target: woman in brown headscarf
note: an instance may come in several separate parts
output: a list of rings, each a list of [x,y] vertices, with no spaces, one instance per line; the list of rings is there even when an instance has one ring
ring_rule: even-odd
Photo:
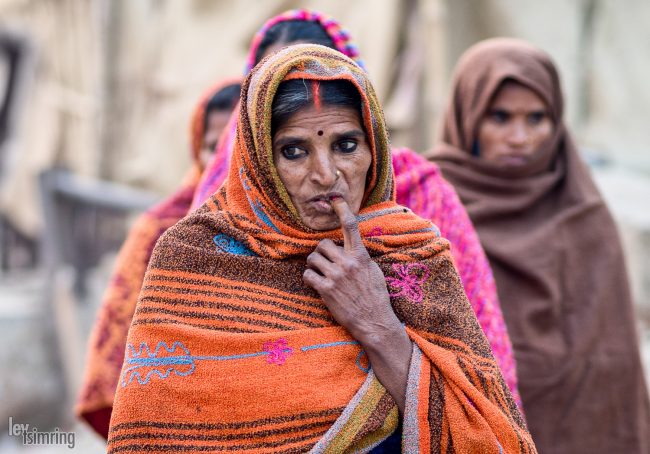
[[[515,351],[520,389],[529,426],[540,453],[650,453],[650,415],[647,392],[640,360],[632,306],[622,251],[613,220],[586,168],[563,121],[563,100],[557,70],[547,54],[519,40],[493,39],[475,45],[462,56],[455,73],[451,97],[443,126],[442,141],[429,156],[441,166],[444,176],[455,186],[478,232],[493,269],[504,313]]]

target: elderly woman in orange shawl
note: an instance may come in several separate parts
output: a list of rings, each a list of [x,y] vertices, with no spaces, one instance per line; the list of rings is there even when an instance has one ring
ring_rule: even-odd
[[[226,184],[201,207],[166,232],[155,246],[132,324],[109,432],[108,452],[200,452],[225,450],[243,452],[391,452],[396,443],[405,452],[535,452],[535,448],[466,297],[449,253],[449,246],[431,222],[396,204],[389,143],[381,109],[365,72],[343,54],[322,46],[299,45],[286,48],[260,62],[244,82],[235,143]]]
[[[110,283],[104,295],[94,327],[90,336],[84,380],[75,412],[102,436],[107,437],[113,399],[125,350],[125,341],[152,249],[162,233],[187,214],[201,173],[213,152],[232,111],[239,99],[240,81],[236,79],[227,79],[210,88],[202,97],[193,114],[190,125],[190,137],[193,165],[180,188],[172,195],[139,217],[130,230],[127,238],[119,253]]]
[[[500,307],[492,272],[475,230],[452,185],[444,179],[438,166],[409,149],[400,147],[392,149],[392,163],[395,174],[396,196],[397,202],[410,208],[419,216],[431,220],[450,243],[451,254],[469,300],[508,386],[519,404],[520,400],[517,388],[514,355]],[[303,43],[320,44],[337,50],[354,60],[359,66],[364,67],[359,50],[353,43],[349,33],[333,18],[314,10],[297,9],[284,12],[271,18],[261,27],[252,40],[246,64],[246,74],[265,56],[291,44]],[[197,188],[192,206],[197,208],[220,187],[226,176],[236,129],[236,114],[234,114],[226,132],[226,137],[219,147],[212,161],[207,167]]]
[[[520,40],[494,39],[476,44],[463,55],[456,69],[448,110],[444,119],[443,140],[431,155],[456,188],[478,232],[493,269],[502,306],[515,350],[523,405],[533,437],[541,453],[650,453],[650,407],[640,358],[633,311],[622,250],[613,220],[563,121],[563,100],[558,73],[548,54]]]

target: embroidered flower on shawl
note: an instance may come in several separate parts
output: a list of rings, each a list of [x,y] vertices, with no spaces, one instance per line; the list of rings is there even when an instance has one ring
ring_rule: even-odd
[[[271,364],[282,365],[286,360],[293,352],[293,348],[289,347],[287,341],[283,338],[281,338],[276,341],[269,341],[263,344],[263,351],[268,352],[267,359],[267,363]]]
[[[223,234],[218,234],[213,237],[213,241],[219,251],[236,255],[255,256],[255,254],[251,251],[242,243],[227,235]]]
[[[375,237],[383,235],[383,230],[381,227],[377,226],[376,225],[367,235],[367,237]]]
[[[393,271],[397,274],[398,278],[386,277],[386,281],[390,287],[397,290],[388,289],[391,297],[396,298],[402,296],[416,303],[421,303],[423,299],[423,294],[421,286],[428,278],[430,273],[428,268],[424,265],[419,263],[410,263],[406,264],[392,264]]]

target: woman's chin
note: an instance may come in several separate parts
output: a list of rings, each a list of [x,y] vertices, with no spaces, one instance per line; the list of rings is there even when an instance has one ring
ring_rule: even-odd
[[[313,230],[319,231],[323,231],[332,230],[340,227],[340,222],[338,218],[334,212],[328,214],[321,213],[310,216],[302,217],[302,222],[309,228]]]

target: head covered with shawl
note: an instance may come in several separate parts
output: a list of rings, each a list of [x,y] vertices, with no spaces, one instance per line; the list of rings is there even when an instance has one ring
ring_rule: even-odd
[[[209,147],[210,137],[215,141],[219,126],[213,119],[214,114],[229,115],[237,101],[241,81],[237,79],[226,79],[217,83],[204,92],[194,110],[190,124],[189,132],[192,167],[175,193],[140,216],[129,231],[127,238],[119,252],[110,282],[106,290],[89,340],[85,373],[81,391],[75,411],[77,415],[85,420],[101,435],[107,437],[112,405],[124,356],[126,338],[146,270],[154,245],[162,233],[187,214],[204,165],[201,158],[202,150]]]
[[[351,42],[349,33],[334,19],[322,13],[313,10],[303,9],[293,9],[275,16],[268,20],[258,31],[252,40],[246,64],[245,73],[249,73],[256,64],[262,57],[268,42],[273,40],[273,44],[280,43],[287,43],[304,39],[300,34],[287,31],[287,26],[284,31],[281,26],[291,22],[311,22],[321,27],[325,35],[319,44],[334,48],[356,62],[360,67],[365,68],[360,57],[357,46]],[[285,33],[284,37],[273,38],[268,35]],[[314,39],[310,35],[309,40]]]
[[[542,51],[522,41],[508,38],[496,38],[477,44],[464,53],[455,70],[451,97],[444,119],[441,144],[436,150],[435,157],[443,155],[445,161],[462,162],[476,173],[497,177],[505,181],[535,177],[548,171],[556,156],[566,154],[559,150],[575,149],[563,122],[563,100],[558,73],[549,56]],[[524,166],[509,166],[487,161],[475,155],[481,153],[477,141],[480,126],[496,93],[503,84],[509,81],[516,82],[530,89],[544,101],[549,116],[554,126],[553,134],[536,152],[534,157]]]
[[[271,142],[271,106],[280,82],[292,79],[349,81],[358,89],[362,100],[362,120],[372,156],[357,222],[366,249],[388,280],[393,308],[414,343],[408,378],[402,437],[403,451],[409,452],[490,452],[536,452],[530,437],[467,301],[449,255],[448,244],[432,224],[395,203],[389,145],[381,109],[365,72],[346,56],[321,46],[301,45],[284,48],[258,65],[244,83],[236,137],[227,182],[208,202],[164,234],[156,246],[129,335],[128,348],[111,423],[108,452],[172,450],[194,452],[209,450],[236,450],[244,452],[276,452],[280,450],[323,452],[367,452],[397,429],[398,411],[394,401],[373,373],[358,343],[332,318],[319,295],[302,281],[307,257],[324,237],[342,243],[342,230],[317,231],[305,227],[274,166]],[[381,225],[382,233],[372,231]]]
[[[352,43],[348,32],[344,30],[336,20],[322,13],[306,9],[293,9],[275,16],[268,20],[253,37],[246,62],[245,74],[249,73],[255,65],[266,54],[280,47],[299,42],[308,42],[314,44],[319,44],[334,48],[355,61],[359,66],[363,67],[363,63],[360,59],[357,47]],[[223,183],[227,174],[237,122],[237,115],[233,115],[227,128],[228,134],[225,134],[217,148],[215,155],[203,175],[195,193],[191,208],[197,208],[207,200]]]
[[[522,41],[511,39],[491,39],[473,46],[461,57],[455,72],[450,100],[444,120],[441,143],[431,155],[457,190],[478,232],[493,269],[504,314],[515,349],[521,395],[533,438],[542,452],[574,453],[581,452],[646,452],[649,448],[648,400],[639,356],[632,307],[623,257],[614,223],[577,150],[563,120],[563,99],[556,67],[546,53]],[[482,158],[479,136],[481,125],[499,91],[507,83],[524,87],[542,100],[554,128],[523,165],[507,165]]]

